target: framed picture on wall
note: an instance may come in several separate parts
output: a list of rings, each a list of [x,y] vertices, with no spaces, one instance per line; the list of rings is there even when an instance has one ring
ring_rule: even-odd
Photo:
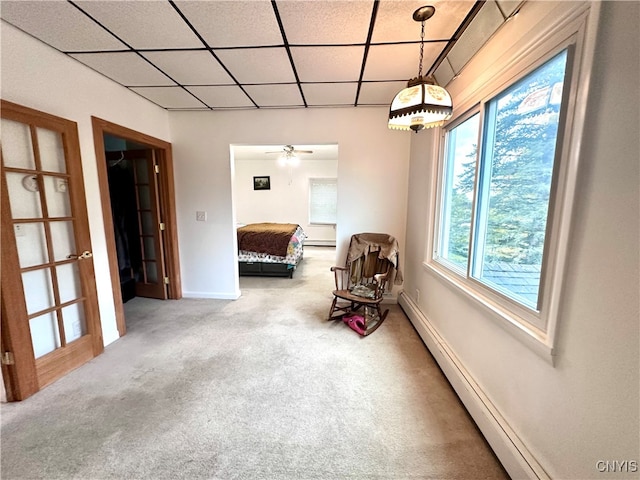
[[[270,177],[268,176],[254,176],[253,179],[253,186],[254,190],[270,190]]]

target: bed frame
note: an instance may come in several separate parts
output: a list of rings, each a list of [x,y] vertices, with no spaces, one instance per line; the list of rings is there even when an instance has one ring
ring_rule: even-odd
[[[283,277],[292,278],[293,274],[303,257],[301,255],[296,265],[275,263],[253,262],[238,262],[239,266],[239,276],[252,276],[275,277]]]

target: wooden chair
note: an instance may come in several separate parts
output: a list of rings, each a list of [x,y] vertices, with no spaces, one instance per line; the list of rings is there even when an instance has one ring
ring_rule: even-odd
[[[394,238],[387,235],[375,234],[358,234],[352,236],[345,266],[335,266],[330,268],[335,278],[335,289],[329,315],[329,320],[337,320],[353,314],[360,314],[364,319],[364,326],[362,335],[366,336],[374,332],[384,322],[389,310],[382,311],[380,304],[396,266],[392,260],[397,257],[385,258],[380,252],[393,252],[397,256],[397,250],[388,248],[387,242],[397,246]]]

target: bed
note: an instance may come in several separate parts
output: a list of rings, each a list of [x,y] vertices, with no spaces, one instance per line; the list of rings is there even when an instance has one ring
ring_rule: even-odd
[[[239,271],[240,276],[272,276],[292,278],[294,271],[303,257],[303,246],[306,235],[300,225],[287,223],[255,223],[237,227]]]

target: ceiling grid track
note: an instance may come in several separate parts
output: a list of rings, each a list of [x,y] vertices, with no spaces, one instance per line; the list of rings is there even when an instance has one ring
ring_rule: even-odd
[[[308,106],[295,65],[291,51],[284,28],[280,14],[275,0],[271,0],[271,4],[281,33],[284,44],[284,47],[287,53],[295,79],[297,85],[305,108],[309,107]]]
[[[371,45],[371,41],[376,20],[378,9],[379,4],[379,0],[374,0],[370,19],[368,32],[364,50],[361,68],[357,86],[356,94],[353,107],[358,107],[359,98],[367,59],[369,51]]]
[[[210,54],[213,56],[218,63],[253,104],[256,108],[260,108],[258,104],[254,100],[246,91],[242,85],[231,72],[226,66],[219,58],[205,40],[186,17],[183,13],[177,6],[173,0],[168,0],[171,5],[186,24],[202,43]],[[207,106],[212,109],[214,108],[208,105]]]
[[[71,0],[67,0],[69,3],[119,41],[125,45],[129,50],[122,51],[119,53],[125,53],[130,52],[134,53],[169,79],[205,106],[208,107],[208,105],[188,90],[182,85],[165,72],[152,62],[145,57],[138,51],[105,26],[91,15]],[[149,100],[162,108],[165,108],[151,100]],[[136,94],[135,90],[131,90],[128,86],[122,85],[128,88]],[[80,52],[84,54],[88,52]],[[158,88],[153,86],[150,88]],[[63,52],[67,54],[70,52]]]

